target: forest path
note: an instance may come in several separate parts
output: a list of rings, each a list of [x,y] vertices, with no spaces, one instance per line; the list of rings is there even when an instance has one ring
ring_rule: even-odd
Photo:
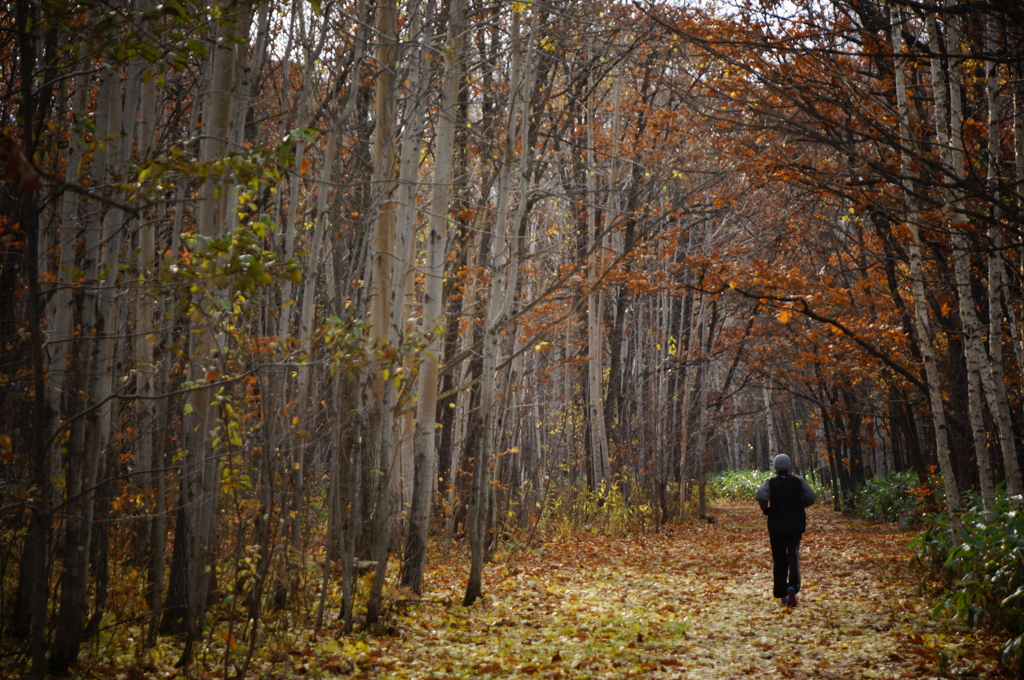
[[[930,617],[931,600],[920,595],[910,563],[909,535],[890,526],[850,520],[821,505],[811,507],[802,549],[803,588],[799,608],[783,609],[771,595],[770,559],[764,519],[755,503],[729,503],[712,506],[713,523],[697,522],[673,526],[659,534],[617,538],[601,536],[549,542],[542,549],[498,559],[485,570],[485,600],[470,609],[460,607],[465,571],[459,560],[436,564],[428,573],[423,601],[398,605],[390,618],[397,635],[337,643],[323,636],[306,650],[291,650],[292,658],[304,659],[304,667],[291,669],[313,677],[464,678],[858,678],[1003,677],[994,660],[998,641],[984,635],[955,631]]]

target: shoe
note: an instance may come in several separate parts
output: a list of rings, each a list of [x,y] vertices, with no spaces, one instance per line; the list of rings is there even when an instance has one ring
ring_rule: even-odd
[[[782,607],[787,607],[788,605],[788,597],[782,597],[780,601]]]
[[[792,608],[797,606],[797,596],[794,587],[789,587],[788,592],[788,596],[782,599],[783,605],[787,606]]]

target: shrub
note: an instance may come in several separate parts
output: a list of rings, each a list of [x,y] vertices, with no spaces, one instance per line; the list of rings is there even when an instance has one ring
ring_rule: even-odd
[[[871,521],[884,522],[895,522],[899,514],[920,514],[924,508],[923,502],[917,492],[920,484],[917,474],[911,470],[896,472],[883,477],[872,479],[857,488],[854,494],[854,505],[858,516]]]
[[[770,474],[759,470],[727,470],[708,477],[706,491],[709,501],[724,500],[750,500],[754,499],[757,489]]]
[[[966,511],[961,518],[962,526],[959,531],[953,532],[948,516],[943,513],[928,518],[924,532],[913,542],[922,566],[945,583],[948,592],[936,609],[948,609],[971,626],[984,626],[1011,636],[1002,649],[1004,663],[1024,663],[1024,515],[1019,502],[1009,498],[1005,492],[1000,492],[993,507],[987,513],[976,496],[969,500]]]
[[[648,531],[654,527],[654,509],[645,489],[630,473],[621,473],[615,477],[609,486],[602,484],[597,490],[590,490],[585,483],[563,489],[552,498],[542,516],[541,527],[546,532],[571,534],[582,529],[610,534],[623,534]]]
[[[728,500],[753,500],[760,485],[772,474],[761,470],[726,470],[708,477],[706,491],[709,502]],[[821,487],[817,480],[810,476],[804,477],[815,492],[819,503],[828,497],[828,490]]]

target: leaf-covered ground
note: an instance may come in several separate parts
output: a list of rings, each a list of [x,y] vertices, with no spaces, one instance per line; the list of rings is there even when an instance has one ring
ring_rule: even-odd
[[[429,571],[423,600],[398,603],[391,615],[392,635],[344,637],[327,628],[318,636],[293,630],[284,649],[257,655],[254,677],[523,678],[859,678],[1004,677],[995,660],[998,639],[961,630],[931,617],[932,600],[920,594],[917,576],[910,567],[909,535],[891,527],[851,521],[822,506],[812,507],[802,549],[804,586],[798,609],[784,609],[771,597],[769,552],[763,518],[755,504],[735,503],[713,506],[714,523],[679,524],[660,534],[618,538],[596,536],[549,542],[538,549],[505,556],[485,570],[485,601],[469,609],[460,606],[465,573],[460,563],[441,563]],[[204,677],[223,676],[215,661],[205,667]]]

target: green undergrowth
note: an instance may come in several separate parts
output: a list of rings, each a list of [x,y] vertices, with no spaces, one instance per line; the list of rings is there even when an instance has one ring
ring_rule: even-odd
[[[869,521],[886,522],[896,522],[899,515],[918,515],[924,511],[923,491],[917,474],[911,469],[868,480],[854,492],[854,505],[856,515]]]
[[[916,549],[916,559],[926,578],[939,583],[943,590],[935,608],[936,614],[944,610],[973,628],[985,629],[1010,639],[1002,648],[1002,662],[1009,666],[1021,663],[1024,658],[1024,510],[1003,491],[997,494],[993,507],[985,512],[979,494],[973,493],[967,497],[960,530],[953,531],[948,513],[928,514],[925,505],[926,490],[915,471],[909,470],[873,479],[858,488],[854,495],[855,515],[871,521],[895,522],[899,515],[909,515],[920,521],[924,528],[911,544]],[[945,507],[945,496],[941,478],[932,475],[929,486],[939,507]]]
[[[771,476],[771,473],[759,470],[726,470],[708,477],[707,484],[708,497],[710,501],[746,501],[753,500],[760,485]],[[827,497],[827,490],[823,488],[813,476],[804,477],[814,490],[819,501]]]
[[[1004,492],[999,492],[992,508],[986,511],[977,495],[970,497],[961,519],[961,529],[954,530],[946,512],[926,518],[924,530],[912,543],[917,552],[917,558],[925,573],[938,580],[944,587],[945,594],[936,607],[936,612],[946,610],[972,627],[984,628],[1010,638],[1002,648],[1001,659],[1008,666],[1024,664],[1024,510],[1019,496],[1012,499]]]
[[[730,500],[753,500],[757,490],[767,477],[768,473],[758,470],[727,470],[708,477],[707,492],[709,499],[713,501]]]

